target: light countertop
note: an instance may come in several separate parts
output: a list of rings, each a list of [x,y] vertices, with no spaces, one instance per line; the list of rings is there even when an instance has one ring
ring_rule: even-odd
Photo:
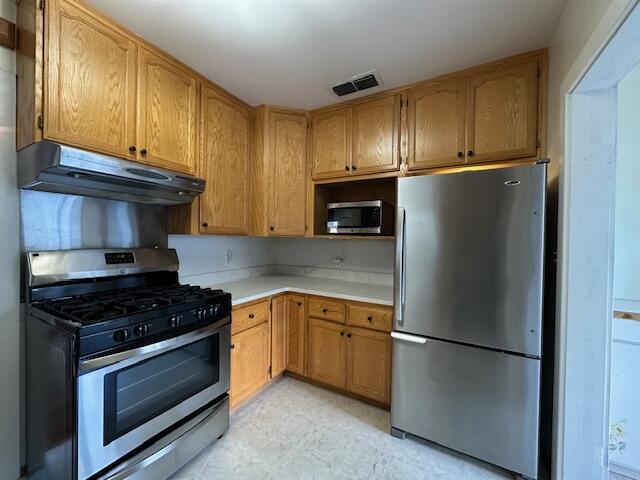
[[[297,275],[268,275],[257,277],[252,277],[231,282],[201,286],[221,289],[232,294],[232,305],[236,305],[285,292],[294,292],[304,294],[309,294],[384,305],[393,305],[393,290],[391,286],[387,285],[343,281],[325,278]]]

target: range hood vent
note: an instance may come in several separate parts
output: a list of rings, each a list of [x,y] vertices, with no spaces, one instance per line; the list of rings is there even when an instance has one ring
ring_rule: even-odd
[[[335,95],[339,97],[351,94],[382,85],[382,81],[378,72],[374,70],[369,72],[351,77],[349,80],[329,85],[326,88],[330,90]]]
[[[26,147],[18,152],[18,187],[22,189],[96,197],[122,201],[160,205],[176,205],[188,203],[204,191],[205,181],[195,177],[118,158],[86,151],[47,141],[40,141]]]

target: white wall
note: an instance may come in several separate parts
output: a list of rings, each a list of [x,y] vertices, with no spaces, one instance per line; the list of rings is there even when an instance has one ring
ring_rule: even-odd
[[[308,239],[290,239],[277,239],[274,244],[275,248],[275,261],[278,265],[311,266],[336,269],[335,258],[342,258],[341,269],[355,271],[385,273],[389,274],[393,273],[393,254],[394,242],[389,240],[360,240]]]
[[[184,277],[209,273],[239,270],[272,265],[275,259],[274,250],[272,244],[273,239],[238,236],[203,236],[169,235],[169,247],[177,250],[180,263],[180,274]],[[231,261],[227,263],[227,251],[231,251]]]
[[[620,310],[636,309],[640,312],[640,63],[618,84],[618,118],[616,184],[615,231],[614,280],[614,307]]]
[[[0,480],[19,478],[19,304],[19,232],[18,191],[16,187],[15,120],[15,53],[0,46],[0,238],[0,270],[2,277],[0,284]],[[13,0],[0,0],[0,16],[15,21],[15,5]]]

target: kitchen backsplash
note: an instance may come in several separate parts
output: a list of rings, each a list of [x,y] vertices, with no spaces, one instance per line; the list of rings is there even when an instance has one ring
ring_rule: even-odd
[[[266,238],[231,236],[197,236],[169,235],[169,246],[177,250],[180,262],[180,275],[181,281],[193,284],[211,285],[270,274],[305,275],[347,281],[388,285],[392,285],[393,261],[393,241],[370,241]]]

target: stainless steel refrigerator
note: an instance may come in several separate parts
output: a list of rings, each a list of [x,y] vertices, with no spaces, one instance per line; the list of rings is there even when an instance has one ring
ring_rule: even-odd
[[[488,170],[403,178],[398,179],[396,246],[394,293],[393,367],[391,413],[392,434],[401,438],[410,433],[499,466],[529,478],[538,477],[538,456],[542,339],[543,274],[546,162],[533,165]]]

